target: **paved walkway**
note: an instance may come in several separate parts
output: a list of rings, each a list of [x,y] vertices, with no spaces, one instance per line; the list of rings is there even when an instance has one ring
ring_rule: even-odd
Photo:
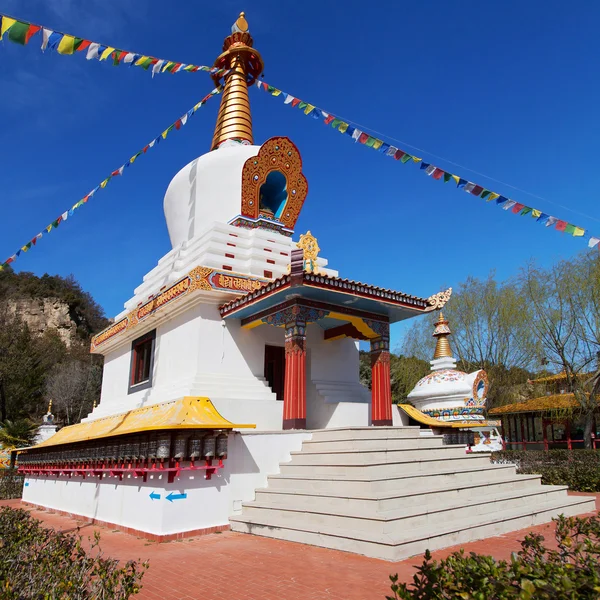
[[[143,580],[143,588],[138,598],[149,600],[191,599],[214,600],[221,599],[252,600],[382,600],[389,591],[389,574],[398,573],[403,581],[411,580],[415,566],[421,563],[420,556],[397,563],[391,563],[348,553],[231,532],[210,535],[162,544],[152,542],[102,526],[92,526],[52,512],[29,509],[35,517],[57,530],[78,530],[85,537],[97,530],[101,533],[101,547],[106,555],[121,559],[148,559],[151,565]],[[509,558],[512,551],[519,550],[519,543],[529,530],[522,530],[513,533],[464,545],[465,550],[492,555],[499,559]],[[553,540],[553,524],[546,524],[532,529]],[[433,553],[439,560],[459,548],[455,547]],[[21,506],[20,501],[0,501],[0,505]],[[598,509],[600,510],[600,494],[595,494]]]

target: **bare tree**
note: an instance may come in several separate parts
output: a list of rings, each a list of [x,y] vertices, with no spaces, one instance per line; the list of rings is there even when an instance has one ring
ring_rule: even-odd
[[[80,361],[71,360],[60,364],[55,367],[48,378],[46,389],[47,397],[53,401],[53,407],[59,420],[68,425],[78,422],[83,417],[85,409],[91,410],[91,405],[87,391],[90,374],[88,366]]]

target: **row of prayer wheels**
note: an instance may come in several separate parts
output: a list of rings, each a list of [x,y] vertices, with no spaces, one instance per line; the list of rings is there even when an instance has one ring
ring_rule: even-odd
[[[199,460],[224,459],[227,455],[227,433],[223,431],[212,431],[183,430],[181,431],[163,431],[110,437],[59,446],[29,450],[19,454],[18,461],[23,466],[83,464],[88,463],[139,463],[160,461],[165,462],[172,459],[178,462]]]

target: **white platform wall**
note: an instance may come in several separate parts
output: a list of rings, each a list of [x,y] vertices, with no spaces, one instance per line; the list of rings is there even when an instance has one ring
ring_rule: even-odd
[[[23,494],[24,501],[49,508],[68,512],[157,535],[165,535],[229,524],[229,516],[241,512],[241,502],[253,500],[256,488],[265,487],[268,474],[279,473],[279,463],[290,461],[290,452],[300,450],[302,441],[311,437],[310,433],[303,432],[241,433],[236,432],[229,435],[229,456],[224,462],[224,468],[209,480],[205,480],[201,472],[185,473],[169,485],[166,476],[149,476],[145,484],[141,478],[124,477],[121,482],[117,477],[101,479],[76,477],[34,476],[26,478]],[[171,493],[186,494],[186,498],[169,501],[166,497]],[[161,495],[160,500],[149,498],[152,493]]]

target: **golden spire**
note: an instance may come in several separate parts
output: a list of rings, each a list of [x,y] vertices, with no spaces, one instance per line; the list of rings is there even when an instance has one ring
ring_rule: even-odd
[[[232,33],[224,39],[223,52],[215,61],[214,68],[230,70],[224,75],[212,75],[216,85],[223,84],[224,88],[212,143],[211,150],[218,148],[225,140],[234,140],[253,144],[252,123],[248,93],[248,86],[253,84],[263,70],[262,56],[253,48],[253,40],[248,29],[248,25],[243,11],[232,27]]]
[[[47,414],[51,414],[52,404],[52,399],[50,399],[49,402],[47,413]]]
[[[433,335],[437,340],[434,356],[434,360],[439,358],[448,357],[452,358],[452,353],[448,338],[451,332],[448,326],[449,321],[445,319],[441,310],[439,317],[435,324],[435,329]]]

